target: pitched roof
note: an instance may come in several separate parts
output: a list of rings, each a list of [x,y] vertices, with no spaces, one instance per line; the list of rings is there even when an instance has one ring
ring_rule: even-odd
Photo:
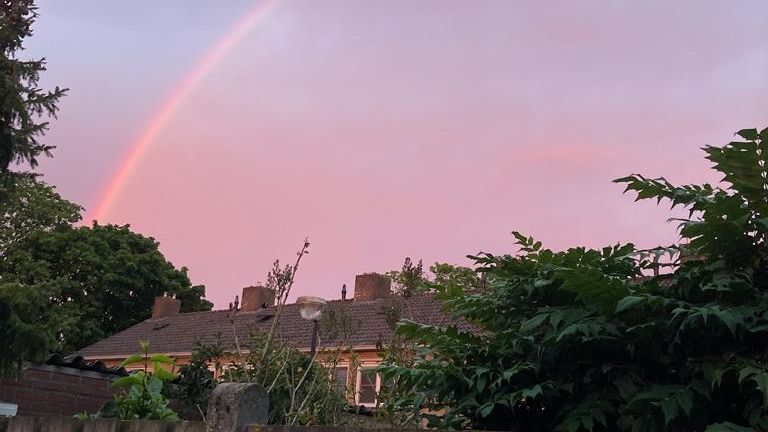
[[[83,349],[75,354],[91,358],[123,357],[138,351],[138,341],[149,341],[152,353],[187,353],[192,351],[197,341],[206,345],[214,344],[219,340],[224,348],[234,348],[234,332],[242,344],[252,330],[268,332],[272,324],[276,309],[272,307],[252,312],[239,311],[233,315],[229,310],[185,313],[171,316],[158,320],[146,320]],[[441,303],[431,294],[420,294],[407,299],[396,297],[366,301],[340,300],[329,301],[324,314],[327,318],[320,327],[320,347],[334,347],[338,345],[358,347],[373,347],[390,339],[393,334],[389,310],[399,309],[401,317],[424,324],[447,326],[455,324],[464,329],[472,327],[467,323],[453,318],[441,310]],[[301,318],[297,304],[286,304],[280,317],[278,332],[282,339],[299,349],[308,348],[311,338],[312,324]]]

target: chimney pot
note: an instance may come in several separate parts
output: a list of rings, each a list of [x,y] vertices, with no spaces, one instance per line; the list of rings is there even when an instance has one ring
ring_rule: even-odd
[[[264,307],[269,307],[274,305],[275,301],[275,292],[272,290],[262,286],[251,286],[243,288],[241,302],[241,311],[256,311]]]
[[[180,314],[181,302],[179,299],[168,297],[165,294],[161,297],[156,297],[154,302],[151,319],[154,320],[158,320],[170,316],[176,315]]]
[[[376,273],[367,273],[365,274],[357,275],[355,278],[355,282],[354,301],[361,301],[374,300],[382,298],[388,298],[391,294],[391,280],[388,276]]]

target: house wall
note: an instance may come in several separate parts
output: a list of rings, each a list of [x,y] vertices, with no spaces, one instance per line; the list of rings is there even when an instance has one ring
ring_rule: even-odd
[[[8,379],[0,380],[0,401],[19,405],[17,415],[22,416],[56,415],[71,416],[80,413],[96,413],[105,402],[114,398],[110,383],[118,377],[112,375],[63,367],[41,365],[31,367],[23,371],[19,379]]]
[[[360,383],[360,368],[373,368],[381,363],[381,359],[382,351],[372,347],[359,347],[350,352],[342,352],[338,359],[337,367],[347,368],[346,396],[350,404],[358,405],[358,395]],[[191,353],[161,353],[172,357],[175,361],[175,365],[171,371],[175,373],[179,366],[187,364],[191,361]],[[88,360],[97,360],[101,361],[108,367],[119,366],[124,358],[88,358]],[[144,365],[138,364],[126,366],[126,370],[131,371],[137,369],[141,369]],[[318,360],[326,364],[330,363],[329,359],[324,359],[322,352],[318,354]],[[376,404],[364,404],[370,406]]]

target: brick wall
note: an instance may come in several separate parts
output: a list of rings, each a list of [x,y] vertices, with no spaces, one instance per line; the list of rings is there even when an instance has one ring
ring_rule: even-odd
[[[71,416],[78,413],[96,413],[105,401],[112,399],[113,394],[110,386],[116,376],[98,372],[84,371],[72,368],[44,365],[30,367],[23,371],[18,379],[12,379],[0,380],[0,402],[5,402],[18,404],[18,416]]]
[[[355,276],[355,284],[354,301],[368,301],[391,296],[391,278],[385,275],[374,273],[368,273]]]

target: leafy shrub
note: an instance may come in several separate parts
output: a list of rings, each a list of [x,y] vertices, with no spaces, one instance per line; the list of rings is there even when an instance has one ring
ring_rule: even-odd
[[[521,251],[514,255],[480,254],[471,258],[486,275],[486,289],[465,290],[455,285],[437,287],[447,309],[477,326],[473,331],[427,326],[401,321],[398,332],[418,343],[409,364],[387,364],[379,370],[398,389],[389,404],[425,416],[433,425],[452,428],[513,429],[524,431],[743,431],[768,429],[768,251],[768,130],[739,130],[742,140],[719,147],[704,147],[708,159],[724,177],[724,186],[700,185],[674,186],[666,180],[634,175],[617,180],[642,199],[665,200],[689,210],[688,217],[679,220],[684,245],[638,252],[632,245],[617,245],[599,249],[573,248],[559,253],[545,248],[532,238],[514,233]],[[666,252],[671,258],[668,262],[657,259]]]
[[[163,385],[176,377],[163,366],[173,365],[173,360],[163,355],[149,353],[149,344],[145,342],[140,342],[141,354],[135,354],[122,361],[122,366],[138,363],[143,363],[143,368],[117,380],[113,384],[113,388],[125,388],[126,391],[116,393],[114,401],[107,402],[95,417],[104,418],[117,418],[124,420],[144,419],[178,421],[178,416],[172,409],[168,407],[169,401],[163,394]]]
[[[226,353],[218,341],[215,345],[205,345],[197,343],[193,351],[190,363],[183,365],[179,367],[177,377],[168,385],[163,388],[163,392],[168,398],[181,404],[190,411],[199,413],[199,419],[204,421],[208,402],[211,393],[217,384],[214,372],[210,370],[209,365],[213,364],[216,371],[221,373],[222,369],[221,360]]]
[[[179,368],[179,375],[166,392],[168,396],[189,406],[197,406],[202,414],[213,389],[220,382],[245,382],[258,383],[264,387],[270,399],[269,424],[334,425],[342,423],[347,404],[342,389],[338,388],[334,377],[335,355],[327,350],[319,353],[328,366],[318,363],[314,359],[278,340],[271,341],[266,362],[262,362],[260,355],[267,340],[263,333],[253,332],[246,340],[243,352],[232,352],[221,349],[218,345],[211,346],[199,344],[195,349],[192,362]],[[217,365],[219,380],[207,367],[212,363]]]
[[[323,366],[314,359],[278,340],[271,340],[268,361],[262,361],[260,354],[267,339],[262,333],[253,333],[248,340],[247,345],[248,354],[244,354],[240,362],[235,362],[226,371],[222,380],[227,381],[260,383],[266,390],[270,399],[270,424],[335,425],[342,422],[342,415],[347,406],[343,393],[336,385],[332,368]]]

